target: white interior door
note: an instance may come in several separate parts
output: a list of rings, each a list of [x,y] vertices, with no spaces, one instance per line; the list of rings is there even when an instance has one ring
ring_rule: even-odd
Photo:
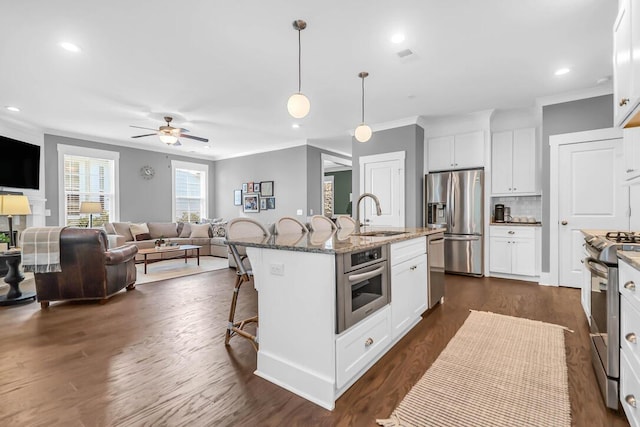
[[[361,193],[368,192],[376,195],[380,202],[382,212],[381,216],[377,216],[374,201],[370,198],[365,198],[362,202],[362,207],[354,206],[354,214],[357,208],[362,209],[360,219],[363,224],[373,226],[404,227],[405,223],[404,208],[405,196],[404,191],[405,169],[404,165],[405,159],[405,152],[398,152],[369,156],[360,157],[360,187]]]
[[[559,285],[580,288],[582,284],[582,265],[584,237],[580,230],[586,229],[627,230],[629,226],[628,209],[628,187],[622,186],[624,170],[622,139],[607,139],[609,140],[589,141],[559,146],[558,161],[558,222]]]

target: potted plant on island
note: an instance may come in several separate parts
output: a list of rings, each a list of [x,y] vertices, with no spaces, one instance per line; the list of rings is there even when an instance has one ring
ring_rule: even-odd
[[[3,252],[8,250],[10,242],[10,239],[8,235],[4,233],[0,233],[0,252]]]

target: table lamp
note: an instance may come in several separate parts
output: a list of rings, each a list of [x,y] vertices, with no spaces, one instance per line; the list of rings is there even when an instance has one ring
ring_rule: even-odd
[[[8,219],[10,238],[10,247],[15,247],[15,241],[13,231],[13,226],[12,221],[13,215],[28,215],[32,213],[29,205],[29,201],[27,197],[23,195],[0,195],[0,215],[6,215]]]
[[[90,216],[90,221],[89,228],[93,228],[93,224],[92,219],[93,214],[97,214],[102,212],[102,207],[100,202],[81,202],[80,209],[80,213],[84,213],[84,214],[88,213]]]

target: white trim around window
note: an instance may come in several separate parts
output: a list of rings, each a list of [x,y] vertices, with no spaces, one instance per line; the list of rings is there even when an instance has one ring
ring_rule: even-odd
[[[204,188],[202,189],[204,197],[204,204],[202,214],[202,218],[208,217],[209,199],[208,185],[209,183],[209,166],[205,164],[188,162],[176,160],[171,160],[172,197],[172,217],[175,222],[177,217],[176,210],[176,184],[175,180],[176,174],[176,169],[181,169],[201,171],[205,173],[205,178],[203,184]]]

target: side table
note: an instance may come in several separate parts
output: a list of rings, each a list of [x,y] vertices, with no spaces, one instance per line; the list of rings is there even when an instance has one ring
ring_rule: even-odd
[[[0,296],[0,306],[13,305],[27,301],[31,299],[35,302],[36,296],[36,292],[22,292],[19,287],[19,283],[24,280],[24,276],[20,270],[21,256],[21,252],[16,251],[14,252],[0,253],[0,262],[5,261],[8,267],[8,271],[4,279],[7,284],[9,284],[10,288],[6,295]]]

